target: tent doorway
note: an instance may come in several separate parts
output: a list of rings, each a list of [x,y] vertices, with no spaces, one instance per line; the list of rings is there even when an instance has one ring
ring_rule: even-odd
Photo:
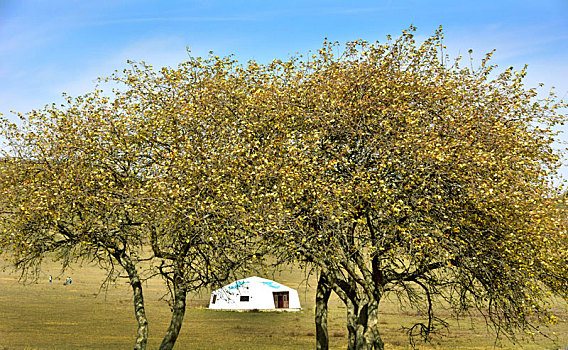
[[[274,304],[275,308],[289,308],[289,292],[285,291],[287,292],[273,292]]]

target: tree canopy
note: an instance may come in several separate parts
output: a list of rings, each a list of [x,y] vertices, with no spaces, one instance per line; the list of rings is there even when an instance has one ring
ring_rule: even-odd
[[[124,85],[110,99],[99,91],[71,100],[62,108],[51,107],[29,114],[20,126],[5,121],[2,131],[8,141],[0,179],[3,212],[0,245],[12,254],[15,264],[24,270],[35,267],[49,253],[66,263],[79,259],[94,260],[108,268],[118,264],[127,271],[133,288],[139,331],[136,347],[144,349],[147,332],[140,276],[161,275],[171,286],[173,316],[162,348],[172,348],[184,317],[186,292],[222,281],[247,261],[268,255],[307,264],[320,272],[316,310],[317,348],[327,349],[326,306],[331,290],[347,305],[348,349],[382,349],[379,303],[391,295],[405,305],[423,313],[416,323],[407,326],[412,343],[418,335],[427,340],[430,334],[445,323],[436,310],[444,304],[461,317],[477,309],[497,331],[514,337],[517,330],[538,331],[538,324],[556,320],[548,305],[551,294],[568,300],[568,240],[562,190],[555,182],[562,154],[553,147],[559,136],[554,127],[566,120],[565,105],[552,94],[545,99],[523,84],[525,70],[496,72],[488,54],[477,67],[443,56],[442,31],[421,43],[415,43],[412,27],[398,38],[375,44],[360,40],[344,45],[327,42],[314,54],[261,64],[253,61],[241,65],[231,57],[193,58],[175,68],[156,69],[141,63],[109,79]]]
[[[536,90],[523,87],[525,71],[515,72],[510,68],[497,75],[486,57],[478,68],[462,67],[459,59],[450,64],[441,57],[441,32],[419,45],[415,43],[411,29],[395,40],[373,44],[362,41],[351,42],[337,58],[337,45],[328,43],[316,54],[295,64],[293,78],[287,82],[283,115],[275,123],[286,132],[287,146],[286,166],[277,165],[279,183],[276,198],[280,239],[295,256],[320,268],[330,286],[346,304],[348,313],[349,348],[383,348],[378,327],[378,303],[389,295],[395,295],[400,302],[423,312],[424,318],[408,328],[412,340],[417,334],[427,339],[430,333],[445,322],[437,317],[436,308],[444,300],[460,316],[474,308],[484,313],[492,326],[514,337],[516,330],[535,331],[534,320],[553,321],[547,297],[552,293],[567,299],[568,281],[565,209],[559,200],[561,191],[552,181],[560,164],[560,154],[552,148],[557,136],[553,128],[567,117],[560,112],[565,105],[553,98],[538,99]]]
[[[124,268],[133,287],[136,318],[139,325],[135,348],[145,349],[148,332],[141,281],[156,275],[165,278],[171,293],[172,321],[160,348],[173,348],[183,320],[188,292],[225,282],[234,271],[261,256],[263,250],[252,230],[244,199],[248,189],[240,185],[245,175],[235,172],[242,143],[225,142],[234,135],[240,117],[230,111],[234,101],[247,93],[237,73],[227,76],[232,61],[213,57],[204,61],[194,59],[174,69],[163,69],[157,73],[149,65],[133,63],[132,68],[108,79],[123,86],[111,98],[98,91],[73,99],[61,108],[50,106],[23,117],[20,126],[4,120],[3,134],[7,141],[1,179],[3,216],[1,245],[9,250],[13,262],[24,274],[38,272],[44,258],[61,260],[64,268],[72,262],[97,262],[107,270],[111,280]]]

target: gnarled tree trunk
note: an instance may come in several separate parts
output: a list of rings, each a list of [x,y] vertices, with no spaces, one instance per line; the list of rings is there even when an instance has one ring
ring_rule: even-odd
[[[378,307],[380,296],[376,295],[375,297],[371,298],[361,290],[358,290],[355,280],[353,278],[343,279],[333,274],[328,276],[330,281],[330,285],[346,306],[347,312],[348,346],[347,350],[384,350],[384,344],[380,336],[378,328]]]
[[[316,338],[316,350],[328,350],[329,346],[329,340],[327,324],[328,301],[331,293],[331,287],[327,278],[323,271],[320,275],[317,286],[316,295],[315,316]]]
[[[186,302],[187,290],[180,275],[174,272],[173,284],[174,296],[171,321],[159,349],[162,350],[172,350],[176,341],[180,331],[184,317],[186,308]]]
[[[384,350],[384,344],[380,336],[378,328],[378,304],[376,301],[360,300],[350,300],[346,303],[347,311],[348,345],[348,350]]]
[[[148,322],[145,311],[145,307],[142,288],[142,284],[135,265],[130,258],[123,253],[122,256],[118,257],[121,264],[125,269],[128,275],[131,286],[133,290],[135,314],[136,319],[138,323],[137,335],[134,350],[145,350],[149,331]]]

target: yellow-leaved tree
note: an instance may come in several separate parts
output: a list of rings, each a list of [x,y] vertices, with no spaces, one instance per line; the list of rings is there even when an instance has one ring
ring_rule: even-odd
[[[459,317],[478,309],[495,329],[514,336],[517,330],[534,331],[540,322],[554,322],[547,303],[550,293],[568,299],[568,242],[564,206],[554,181],[561,157],[554,149],[556,123],[565,122],[564,103],[553,96],[542,100],[522,83],[525,71],[495,73],[488,54],[477,69],[442,57],[441,30],[421,44],[414,43],[413,27],[398,38],[383,43],[349,42],[342,51],[337,44],[326,43],[315,55],[262,64],[251,62],[241,65],[232,58],[193,58],[177,67],[156,70],[144,64],[133,64],[132,68],[109,79],[123,86],[110,98],[97,92],[69,101],[66,106],[31,112],[19,125],[5,121],[1,132],[7,141],[0,176],[2,218],[0,245],[22,271],[35,271],[44,257],[62,259],[64,266],[73,261],[94,260],[113,274],[115,265],[126,270],[133,289],[138,330],[136,349],[145,349],[148,330],[140,280],[155,274],[165,278],[171,292],[172,320],[160,348],[171,350],[180,332],[189,291],[223,282],[250,261],[268,256],[305,263],[320,270],[316,300],[316,348],[327,349],[327,300],[334,291],[347,307],[348,349],[384,349],[380,333],[380,302],[390,296],[421,312],[415,323],[407,326],[412,343],[418,335],[424,339],[446,322],[438,317],[437,308],[449,306]]]
[[[165,279],[170,293],[171,321],[159,349],[173,349],[183,322],[188,292],[225,282],[238,269],[246,268],[248,262],[263,257],[265,246],[255,233],[251,198],[259,197],[250,193],[257,187],[250,175],[240,172],[242,159],[238,155],[251,153],[248,148],[256,134],[246,132],[255,88],[252,77],[261,73],[253,67],[237,67],[233,59],[212,57],[206,59],[194,58],[174,69],[164,68],[158,71],[143,63],[132,63],[132,67],[107,79],[119,87],[109,98],[99,90],[78,98],[68,98],[67,104],[61,107],[50,106],[22,117],[20,124],[3,119],[2,134],[6,143],[0,179],[2,226],[0,245],[10,256],[14,266],[27,276],[40,271],[41,263],[46,258],[61,261],[63,268],[74,262],[96,262],[108,272],[108,282],[125,270],[133,289],[135,312],[138,326],[135,349],[146,349],[149,324],[145,312],[142,280],[158,275]]]
[[[560,110],[567,105],[553,97],[538,99],[534,89],[525,88],[522,82],[525,72],[508,69],[497,75],[486,57],[478,68],[462,67],[459,60],[442,59],[442,31],[420,44],[414,43],[412,27],[397,39],[390,39],[385,43],[349,42],[340,54],[336,44],[327,43],[315,55],[290,61],[290,77],[282,87],[280,117],[273,127],[285,130],[285,139],[273,147],[277,149],[286,144],[286,159],[272,169],[280,181],[274,188],[274,223],[281,229],[270,234],[294,257],[309,263],[321,270],[316,302],[316,336],[318,349],[327,349],[326,305],[331,291],[335,292],[347,307],[348,349],[382,349],[379,303],[391,295],[403,305],[418,310],[423,316],[407,327],[412,343],[418,335],[424,339],[445,323],[437,314],[438,307],[448,306],[461,317],[473,309],[480,310],[498,333],[516,334],[517,330],[533,332],[540,322],[552,322],[555,318],[547,306],[550,293],[566,299],[568,295],[568,242],[564,206],[560,205],[560,190],[553,181],[560,164],[560,156],[553,146],[557,135],[553,128],[567,119]]]

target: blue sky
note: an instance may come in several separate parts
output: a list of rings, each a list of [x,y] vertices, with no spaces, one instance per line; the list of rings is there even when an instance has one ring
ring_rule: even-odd
[[[431,36],[440,25],[444,27],[446,47],[451,55],[466,54],[469,49],[474,49],[474,58],[480,59],[487,52],[496,49],[493,62],[503,69],[509,66],[519,68],[528,63],[527,85],[534,86],[544,82],[546,91],[556,85],[559,96],[568,98],[568,0],[462,1],[402,0],[353,1],[321,0],[287,1],[253,0],[214,1],[202,0],[174,1],[112,0],[78,1],[0,0],[0,113],[12,120],[17,120],[10,110],[24,113],[54,102],[59,104],[63,91],[74,96],[94,90],[96,77],[109,76],[114,70],[125,67],[127,59],[146,62],[155,66],[174,66],[187,59],[186,45],[194,56],[203,56],[213,51],[220,56],[233,54],[240,60],[254,59],[264,61],[318,49],[325,37],[342,42],[359,39],[384,41],[387,34],[397,36],[411,25],[416,26],[418,39]],[[568,179],[568,166],[561,171]]]
[[[94,89],[96,77],[106,76],[123,67],[127,59],[143,60],[155,66],[174,66],[187,58],[186,46],[190,47],[193,55],[205,55],[212,50],[218,55],[235,54],[239,60],[254,59],[264,61],[274,58],[285,58],[295,53],[318,49],[325,37],[343,42],[360,38],[372,41],[384,41],[387,34],[397,36],[412,24],[418,27],[417,36],[425,38],[433,33],[439,25],[443,25],[449,54],[464,54],[472,47],[477,58],[496,48],[495,61],[501,67],[529,65],[528,83],[533,86],[542,81],[548,87],[555,85],[562,96],[568,95],[568,0],[517,1],[436,1],[420,0],[344,1],[323,0],[285,1],[260,0],[256,1],[122,1],[0,0],[0,112],[11,119],[10,110],[25,112],[52,102],[59,102],[63,91],[75,96]]]

